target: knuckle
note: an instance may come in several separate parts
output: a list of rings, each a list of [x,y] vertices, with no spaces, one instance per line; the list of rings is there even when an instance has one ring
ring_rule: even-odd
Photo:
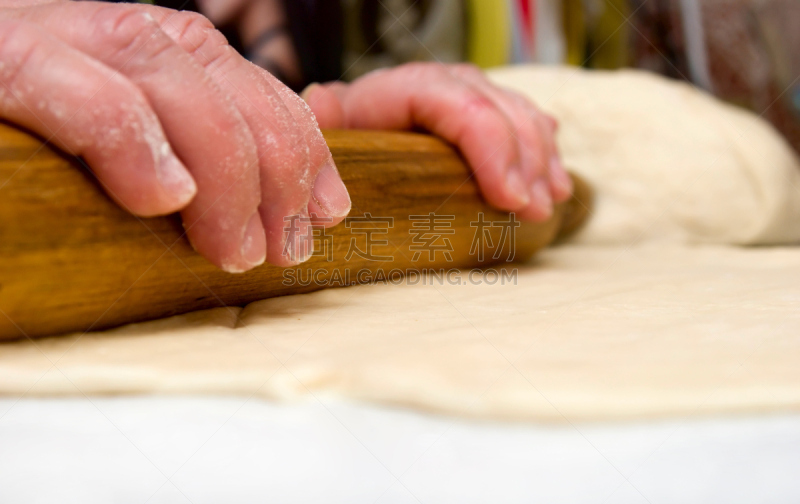
[[[464,98],[464,105],[465,113],[472,114],[489,113],[494,117],[498,118],[500,117],[494,103],[485,95],[477,90],[472,88],[468,88],[465,93]]]
[[[123,57],[132,52],[137,53],[142,51],[148,55],[163,50],[165,37],[159,37],[160,29],[156,21],[148,12],[136,7],[105,6],[99,9],[93,16],[94,25],[98,27],[104,38],[104,42],[108,43],[108,48],[114,55]]]
[[[200,56],[200,61],[207,67],[222,63],[232,56],[233,50],[230,46],[226,37],[214,27],[212,23],[204,16],[198,13],[181,11],[175,15],[170,22],[177,27],[177,41],[185,50],[191,54]]]
[[[177,32],[177,37],[179,40],[197,43],[201,42],[205,37],[207,31],[215,31],[213,24],[204,16],[196,12],[180,11],[173,14],[169,21],[172,26],[176,28]]]

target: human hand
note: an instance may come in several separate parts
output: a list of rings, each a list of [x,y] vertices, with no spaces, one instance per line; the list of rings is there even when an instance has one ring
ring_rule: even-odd
[[[32,3],[19,0],[0,1],[0,117],[30,129],[67,152],[84,158],[107,192],[120,206],[141,217],[180,212],[191,244],[211,262],[229,272],[242,272],[266,261],[283,267],[296,264],[312,255],[311,224],[336,225],[350,210],[350,199],[311,111],[303,101],[268,73],[244,60],[227,43],[224,37],[201,15],[144,5],[79,2]],[[299,230],[287,244],[286,218],[298,217]]]
[[[387,70],[372,72],[348,84],[343,83],[313,84],[302,93],[322,128],[399,129],[423,128],[449,141],[459,148],[471,167],[482,193],[488,202],[499,209],[516,212],[519,218],[536,221],[546,220],[553,213],[553,202],[561,202],[569,198],[572,188],[571,180],[561,164],[554,140],[557,123],[518,93],[492,85],[477,67],[465,64],[449,65],[430,63],[413,63]]]

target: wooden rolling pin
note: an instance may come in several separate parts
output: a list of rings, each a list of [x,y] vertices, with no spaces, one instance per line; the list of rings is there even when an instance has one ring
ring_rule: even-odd
[[[324,134],[354,203],[348,221],[326,231],[315,243],[318,254],[302,265],[286,270],[266,264],[242,275],[222,272],[194,251],[186,239],[178,216],[141,219],[124,212],[106,196],[81,161],[54,150],[34,136],[0,122],[0,339],[35,337],[99,329],[214,307],[242,304],[270,297],[308,292],[321,288],[393,278],[404,270],[470,268],[526,258],[584,220],[590,206],[590,191],[580,179],[574,178],[576,191],[572,201],[558,206],[552,219],[542,224],[523,223],[515,230],[512,256],[510,233],[501,236],[510,215],[492,209],[483,201],[466,165],[452,147],[433,137],[409,133],[348,131],[328,131]],[[486,225],[477,224],[481,212]],[[434,224],[426,216],[437,215]]]

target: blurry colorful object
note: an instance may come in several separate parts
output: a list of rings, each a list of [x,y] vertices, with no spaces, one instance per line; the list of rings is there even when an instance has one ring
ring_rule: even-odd
[[[433,61],[448,62],[468,61],[485,68],[516,62],[534,62],[536,10],[537,0],[342,0],[345,16],[345,51],[344,58],[345,78],[352,79],[374,69],[414,61]]]
[[[511,54],[511,43],[512,29],[509,8],[507,0],[467,0],[468,11],[468,27],[467,60],[485,68],[502,65],[508,62]]]
[[[562,0],[564,34],[567,44],[567,61],[571,64],[593,68],[617,68],[629,66],[650,70],[666,76],[689,81],[725,100],[749,109],[766,118],[800,151],[800,0]]]
[[[303,0],[283,0],[304,75],[303,86],[314,80],[353,79],[372,70],[414,61],[471,62],[483,68],[519,63],[567,64],[600,69],[636,67],[690,82],[727,101],[749,109],[767,118],[800,152],[800,0]],[[334,23],[342,30],[323,30]]]

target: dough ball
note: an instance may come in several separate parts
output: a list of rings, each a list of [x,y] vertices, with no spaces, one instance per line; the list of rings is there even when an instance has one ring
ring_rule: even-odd
[[[632,244],[641,241],[663,241],[689,243],[763,244],[799,243],[800,239],[800,164],[794,151],[768,123],[752,113],[724,103],[687,84],[640,71],[590,71],[573,68],[525,66],[492,70],[489,77],[496,83],[523,93],[559,120],[558,144],[566,166],[589,180],[597,192],[595,214],[573,241],[594,244]]]

